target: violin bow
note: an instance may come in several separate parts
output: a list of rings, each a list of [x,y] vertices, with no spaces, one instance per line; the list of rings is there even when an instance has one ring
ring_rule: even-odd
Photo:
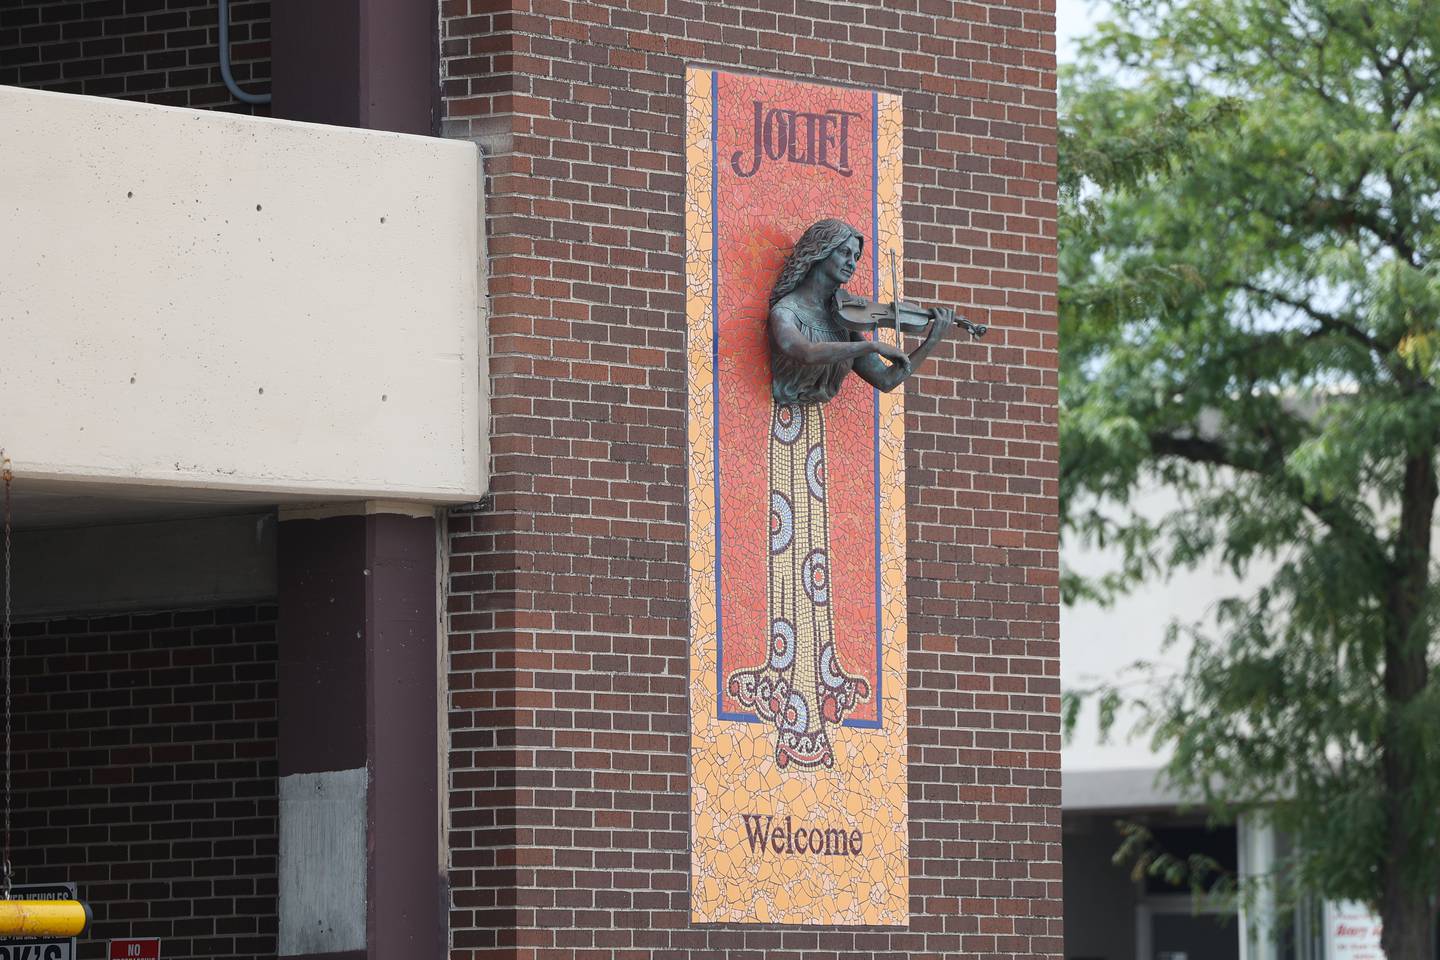
[[[888,251],[891,276],[892,290],[892,299],[891,308],[894,320],[894,325],[897,335],[897,345],[903,345],[903,336],[899,319],[900,309],[898,278],[896,263],[896,251],[892,248]],[[974,323],[955,311],[956,319],[976,341],[985,336],[989,329],[987,325]]]
[[[896,346],[903,349],[903,335],[899,318],[900,314],[900,306],[898,279],[896,264],[896,252],[893,247],[888,251],[892,290],[892,300],[891,307],[897,339]]]

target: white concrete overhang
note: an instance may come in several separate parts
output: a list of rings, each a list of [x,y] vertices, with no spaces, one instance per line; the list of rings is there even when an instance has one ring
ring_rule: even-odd
[[[1062,775],[1061,805],[1063,813],[1131,812],[1169,810],[1190,806],[1194,802],[1160,777],[1160,768],[1145,768],[1099,769],[1077,771],[1065,770]]]
[[[483,218],[478,149],[471,143],[0,87],[0,444],[14,464],[17,491],[54,517],[114,513],[105,503],[148,517],[166,514],[165,503],[199,514],[242,505],[380,498],[440,504],[476,501],[486,489],[488,407],[484,325]]]

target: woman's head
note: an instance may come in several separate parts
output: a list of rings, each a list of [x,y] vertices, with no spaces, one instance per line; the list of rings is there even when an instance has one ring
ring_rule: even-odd
[[[863,247],[863,237],[858,230],[843,221],[836,219],[825,219],[812,224],[800,237],[786,261],[772,290],[769,302],[772,306],[796,288],[817,265],[831,271],[837,285],[848,279]],[[834,264],[826,263],[833,255],[837,255]]]

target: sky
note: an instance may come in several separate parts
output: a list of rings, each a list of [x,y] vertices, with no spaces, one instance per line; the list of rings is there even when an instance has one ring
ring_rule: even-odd
[[[1105,0],[1057,0],[1056,6],[1057,22],[1057,51],[1058,59],[1061,64],[1072,62],[1074,53],[1076,39],[1090,32],[1091,26],[1103,17],[1106,6]]]

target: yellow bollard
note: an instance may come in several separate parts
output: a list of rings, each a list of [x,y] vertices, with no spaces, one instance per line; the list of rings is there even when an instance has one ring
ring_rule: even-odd
[[[82,934],[91,921],[91,911],[86,903],[74,900],[0,900],[0,937],[76,937]]]

